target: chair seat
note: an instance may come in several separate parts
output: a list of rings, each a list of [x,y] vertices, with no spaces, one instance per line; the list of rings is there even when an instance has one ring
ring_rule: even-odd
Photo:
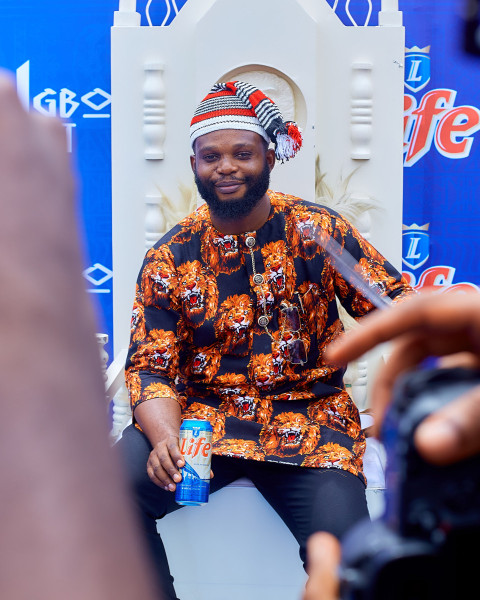
[[[285,525],[264,499],[249,479],[241,478],[210,496],[208,504],[200,507],[186,507],[159,521],[178,595],[183,600],[267,600],[286,600],[299,599],[307,577],[299,557],[297,543]],[[378,517],[384,509],[384,467],[383,448],[375,438],[368,438],[365,459],[366,476],[370,483],[367,489],[367,501],[372,519]]]

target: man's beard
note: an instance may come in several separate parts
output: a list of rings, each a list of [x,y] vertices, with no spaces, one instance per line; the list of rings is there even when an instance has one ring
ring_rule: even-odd
[[[219,200],[214,184],[210,182],[203,182],[195,171],[195,182],[201,196],[207,204],[212,215],[225,220],[232,220],[248,216],[264,195],[268,189],[270,181],[270,167],[265,159],[264,169],[257,177],[247,176],[242,179],[247,188],[246,193],[241,198],[229,200]],[[230,180],[233,178],[224,178]]]

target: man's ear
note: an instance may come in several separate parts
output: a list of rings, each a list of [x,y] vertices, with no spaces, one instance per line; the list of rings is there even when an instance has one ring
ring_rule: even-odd
[[[196,160],[196,159],[195,155],[191,155],[190,158],[190,162],[192,170],[195,174]]]
[[[271,172],[276,162],[275,150],[273,148],[269,148],[266,152],[266,157],[267,163],[269,166]]]

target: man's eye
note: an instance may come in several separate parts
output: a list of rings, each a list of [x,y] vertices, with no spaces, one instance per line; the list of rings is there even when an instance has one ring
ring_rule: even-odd
[[[237,157],[241,160],[247,160],[251,158],[251,153],[247,152],[241,152],[237,154]]]
[[[201,158],[205,161],[208,162],[212,162],[216,160],[217,159],[217,155],[211,154],[207,155],[205,155]]]

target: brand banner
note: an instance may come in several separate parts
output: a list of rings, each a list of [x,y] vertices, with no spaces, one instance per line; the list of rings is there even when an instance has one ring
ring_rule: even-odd
[[[480,150],[480,56],[465,51],[465,23],[461,14],[468,0],[399,0],[406,30],[405,75],[403,264],[405,275],[415,288],[435,287],[441,291],[453,289],[477,289],[480,284],[477,265],[480,231],[476,193],[480,186],[479,154]],[[99,330],[110,334],[107,350],[111,359],[112,321],[111,192],[110,111],[110,29],[120,0],[85,0],[78,2],[61,3],[56,0],[3,0],[0,27],[0,66],[14,72],[20,97],[29,110],[60,118],[64,124],[74,163],[79,174],[79,215],[85,238],[85,278],[88,291],[98,306]],[[142,25],[168,25],[188,0],[137,0],[137,10],[142,14]],[[380,0],[343,2],[331,1],[345,25],[363,25],[380,9]],[[376,17],[372,17],[370,25],[376,26]]]
[[[404,168],[403,270],[410,283],[418,289],[433,287],[440,291],[478,289],[480,281],[477,259],[480,253],[479,235],[480,225],[477,191],[480,187],[480,171],[478,167],[480,156],[480,56],[466,51],[471,45],[466,37],[468,31],[465,20],[468,1],[457,0],[403,0],[401,4],[406,32],[405,76],[404,151]]]

